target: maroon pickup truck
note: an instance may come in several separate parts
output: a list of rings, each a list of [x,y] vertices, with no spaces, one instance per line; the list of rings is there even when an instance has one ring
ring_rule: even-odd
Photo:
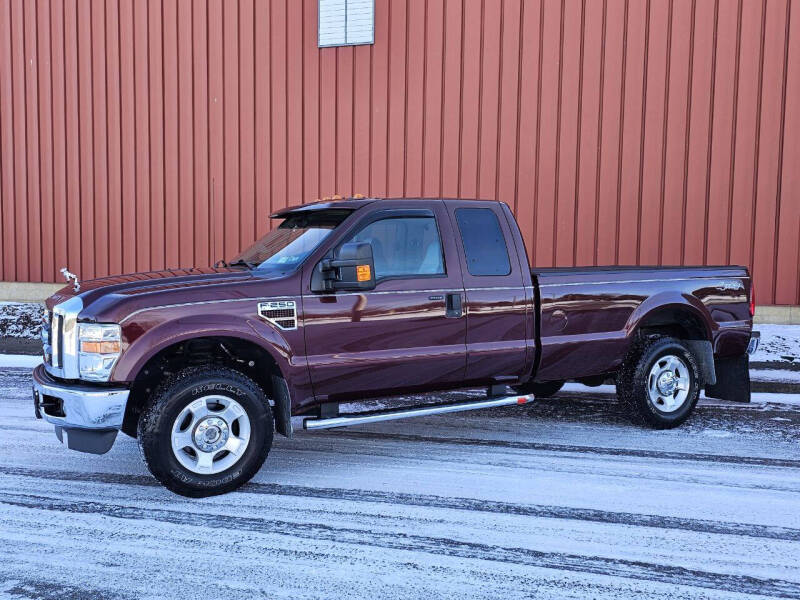
[[[703,387],[707,396],[749,402],[748,354],[757,346],[750,277],[744,267],[615,267],[530,269],[523,239],[507,204],[487,201],[361,198],[296,206],[273,214],[277,227],[229,263],[216,266],[117,276],[82,282],[66,271],[75,282],[48,299],[43,336],[45,361],[32,374],[36,415],[54,424],[58,438],[71,449],[102,454],[110,449],[119,430],[137,439],[150,472],[169,489],[191,497],[229,492],[249,480],[261,467],[272,444],[273,431],[291,437],[293,416],[302,416],[305,429],[343,426],[406,417],[520,403],[556,393],[566,379],[595,386],[612,379],[632,419],[656,428],[673,428],[688,418]],[[471,402],[419,406],[341,415],[338,403],[366,398],[485,385],[488,396]]]

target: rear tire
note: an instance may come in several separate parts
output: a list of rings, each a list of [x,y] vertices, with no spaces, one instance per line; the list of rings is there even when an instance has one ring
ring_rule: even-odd
[[[560,380],[550,381],[540,382],[530,381],[522,385],[512,387],[518,394],[532,394],[537,398],[548,398],[554,396],[563,386],[566,381]]]
[[[204,497],[226,493],[239,487],[251,479],[263,465],[272,444],[274,424],[270,405],[261,387],[240,372],[220,366],[186,368],[170,377],[159,386],[141,415],[138,424],[138,441],[141,452],[150,472],[166,487],[177,494],[190,497]]]
[[[617,394],[632,420],[637,423],[648,425],[656,429],[667,429],[677,427],[688,418],[698,401],[700,374],[696,359],[689,349],[678,339],[661,335],[649,335],[638,338],[634,343],[617,375]]]

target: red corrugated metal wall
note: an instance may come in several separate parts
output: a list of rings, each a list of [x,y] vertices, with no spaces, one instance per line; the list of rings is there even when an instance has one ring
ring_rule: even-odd
[[[269,211],[334,193],[385,196],[458,196],[502,199],[514,208],[536,265],[741,263],[753,266],[759,303],[800,304],[800,141],[800,0],[376,0],[375,46],[317,49],[317,0],[152,0],[0,0],[0,191],[3,281],[54,281],[65,263],[82,277],[210,262],[232,254],[266,230]]]

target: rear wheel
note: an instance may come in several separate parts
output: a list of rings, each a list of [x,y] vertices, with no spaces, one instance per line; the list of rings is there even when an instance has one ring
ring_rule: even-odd
[[[689,417],[699,398],[699,369],[695,358],[691,352],[680,340],[668,336],[652,335],[643,337],[635,342],[617,376],[617,393],[633,420],[660,429],[677,427]]]
[[[546,398],[551,397],[557,393],[563,386],[566,381],[560,380],[552,381],[539,382],[531,381],[513,388],[518,394],[532,394],[537,398]]]
[[[164,382],[156,391],[140,418],[138,426],[139,446],[149,470],[166,487],[183,496],[204,497],[231,491],[250,480],[261,467],[270,449],[273,435],[273,419],[268,401],[260,387],[253,381],[237,371],[222,367],[193,367],[181,371]]]

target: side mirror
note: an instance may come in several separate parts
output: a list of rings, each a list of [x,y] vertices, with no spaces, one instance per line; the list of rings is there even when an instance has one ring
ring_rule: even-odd
[[[376,286],[372,245],[368,242],[350,242],[342,245],[336,253],[334,259],[323,259],[318,266],[322,276],[321,289],[313,291],[360,290],[371,290]]]

